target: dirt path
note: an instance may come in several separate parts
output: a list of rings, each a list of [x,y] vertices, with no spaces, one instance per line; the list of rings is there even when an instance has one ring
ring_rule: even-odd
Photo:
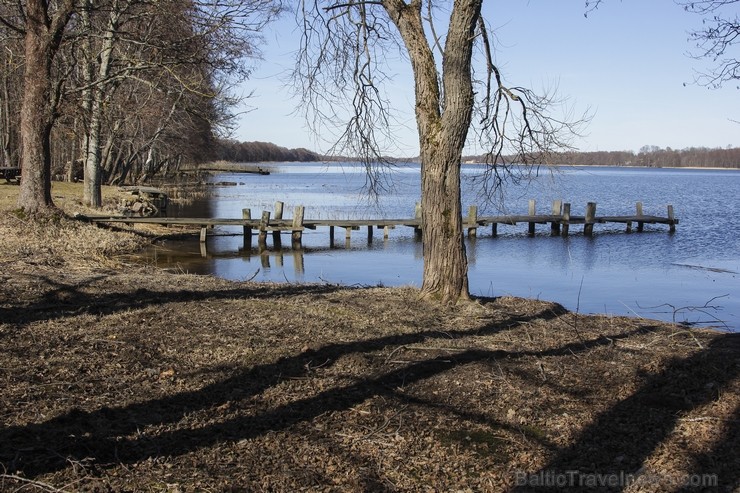
[[[701,482],[710,491],[740,491],[740,335],[690,329],[647,320],[576,315],[553,303],[511,298],[483,299],[451,309],[420,302],[414,289],[349,289],[331,285],[268,285],[175,274],[120,264],[114,258],[144,241],[131,234],[110,232],[64,219],[40,225],[5,212],[0,219],[0,351],[0,491],[556,491],[681,491]]]

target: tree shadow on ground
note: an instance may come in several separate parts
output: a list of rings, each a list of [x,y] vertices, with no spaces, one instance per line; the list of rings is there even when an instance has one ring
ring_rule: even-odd
[[[454,354],[424,359],[394,370],[378,374],[246,416],[242,415],[196,428],[180,426],[183,418],[197,411],[209,411],[234,400],[246,400],[288,379],[309,377],[312,363],[325,362],[328,367],[345,355],[375,352],[440,338],[488,335],[525,326],[534,319],[552,320],[566,313],[560,306],[527,316],[513,316],[500,322],[468,330],[442,332],[433,327],[416,332],[327,345],[267,364],[229,369],[230,377],[198,389],[116,408],[104,407],[89,412],[73,409],[59,417],[23,426],[13,426],[0,430],[0,466],[33,477],[67,468],[70,462],[93,458],[96,464],[129,464],[160,456],[177,456],[219,443],[259,437],[268,432],[283,430],[333,411],[343,411],[376,396],[397,398],[413,404],[435,407],[465,420],[505,429],[507,425],[488,416],[458,410],[442,404],[399,395],[398,388],[437,376],[458,367],[477,362],[529,357],[566,356],[589,351],[655,329],[647,323],[631,332],[599,336],[540,351],[518,351],[467,349]],[[707,348],[688,358],[675,360],[659,373],[649,377],[636,393],[612,406],[583,431],[573,446],[557,451],[552,442],[535,436],[554,456],[548,465],[530,475],[572,471],[604,477],[623,473],[636,474],[648,458],[671,434],[683,414],[712,401],[740,373],[739,365],[718,367],[713,361],[727,361],[726,352],[740,352],[739,334],[728,334],[714,340]],[[134,290],[124,296],[116,294],[95,295],[85,292],[86,284],[105,281],[105,277],[98,276],[76,285],[49,281],[50,290],[30,303],[0,310],[2,320],[21,325],[43,320],[89,313],[103,315],[172,302],[243,299],[330,293],[339,288],[331,285],[309,285],[269,287],[233,285],[227,288],[207,291],[187,290],[170,291]],[[724,437],[719,437],[713,451],[694,457],[696,474],[717,474],[720,486],[736,486],[740,469],[728,467],[738,459],[718,462],[715,457],[736,457],[737,421],[729,421]],[[155,435],[136,432],[140,429],[162,425],[165,430]],[[366,477],[368,488],[381,488],[382,477]],[[689,486],[680,483],[673,489],[680,491]],[[61,307],[53,305],[57,299],[66,300]],[[526,484],[515,491],[528,491]],[[535,490],[547,491],[547,484]],[[621,492],[622,485],[610,489]]]
[[[342,289],[349,289],[337,285],[325,284],[289,284],[278,286],[262,287],[257,284],[242,285],[234,283],[228,288],[207,290],[178,290],[164,289],[160,291],[147,288],[140,288],[125,292],[105,292],[101,294],[86,293],[83,289],[95,283],[103,283],[114,277],[99,274],[74,284],[64,283],[47,276],[29,276],[35,281],[48,287],[33,301],[6,300],[6,306],[0,306],[0,318],[4,323],[22,326],[35,322],[58,319],[85,314],[100,316],[110,315],[118,312],[145,308],[149,306],[170,303],[195,302],[210,300],[253,299],[272,299],[283,296],[297,296],[305,294],[327,294]]]
[[[535,319],[553,319],[566,312],[561,306],[525,316],[513,317],[498,323],[467,330],[441,332],[433,328],[417,332],[328,345],[267,364],[234,369],[231,377],[199,389],[117,408],[103,408],[92,411],[72,410],[63,415],[43,422],[20,426],[13,426],[0,430],[0,461],[8,470],[21,471],[29,478],[68,467],[70,461],[93,457],[97,464],[133,463],[156,456],[177,456],[222,442],[230,442],[257,437],[271,431],[283,430],[329,412],[346,410],[372,397],[397,395],[397,389],[471,363],[500,359],[514,359],[535,356],[566,356],[613,344],[617,340],[650,330],[651,326],[644,326],[627,333],[600,336],[594,339],[565,344],[560,347],[539,351],[518,351],[467,349],[455,354],[424,359],[400,368],[358,380],[351,384],[333,388],[246,416],[241,415],[198,427],[177,427],[183,418],[196,412],[214,409],[228,402],[248,399],[288,379],[301,378],[310,374],[310,362],[327,361],[329,366],[343,356],[355,353],[367,353],[441,338],[486,335],[514,329]],[[155,435],[138,434],[138,430],[166,424],[165,430]],[[486,417],[471,416],[479,422]]]
[[[695,455],[691,458],[693,465],[688,479],[700,484],[702,480],[706,479],[705,475],[714,475],[717,479],[718,491],[726,490],[735,492],[740,490],[740,455],[737,450],[740,443],[740,404],[726,422],[720,436],[716,437],[716,444],[707,452]],[[676,490],[681,493],[695,491],[700,488],[688,481]],[[723,459],[718,462],[718,458]]]
[[[639,390],[609,408],[584,429],[573,445],[558,452],[546,466],[536,471],[518,471],[515,492],[544,491],[622,491],[631,484],[646,485],[648,491],[730,491],[738,486],[740,471],[737,452],[738,436],[737,410],[722,436],[718,436],[714,450],[695,458],[693,472],[698,476],[680,477],[646,467],[646,461],[670,436],[687,413],[712,402],[740,375],[740,366],[735,355],[740,354],[740,334],[729,333],[714,339],[709,346],[685,359],[674,359],[660,372],[649,377]],[[693,484],[704,480],[704,486]]]

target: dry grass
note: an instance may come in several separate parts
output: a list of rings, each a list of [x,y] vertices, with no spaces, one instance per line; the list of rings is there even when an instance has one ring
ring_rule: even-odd
[[[21,270],[41,266],[69,269],[95,269],[105,266],[109,267],[117,265],[116,256],[131,252],[141,248],[149,242],[146,238],[130,233],[110,231],[69,218],[62,214],[47,217],[40,220],[27,218],[21,211],[15,209],[19,186],[2,184],[0,188],[0,213],[4,217],[0,223],[0,234],[2,238],[0,264],[6,271],[12,266]],[[52,193],[56,205],[67,214],[72,215],[76,213],[100,213],[81,205],[82,184],[54,182]],[[113,209],[125,195],[113,187],[104,187],[104,201],[109,209]]]
[[[55,205],[70,215],[77,213],[96,213],[82,205],[82,196],[83,192],[82,183],[60,182],[55,182],[52,182],[52,197]],[[0,181],[0,211],[5,211],[17,209],[18,192],[20,188],[18,185],[10,184]],[[106,186],[102,186],[102,193],[104,209],[111,211],[115,211],[122,200],[131,196],[126,193],[118,191],[118,187]]]

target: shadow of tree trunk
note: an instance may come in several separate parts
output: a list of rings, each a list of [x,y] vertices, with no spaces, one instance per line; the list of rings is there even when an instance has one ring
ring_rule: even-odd
[[[729,469],[729,464],[737,462],[738,422],[731,422],[726,433],[721,436],[713,453],[696,458],[695,477],[681,477],[652,470],[646,466],[646,461],[674,432],[681,418],[689,412],[718,399],[724,388],[740,375],[740,363],[726,365],[726,361],[733,361],[732,354],[740,354],[740,334],[727,334],[716,339],[706,348],[687,358],[673,360],[660,372],[649,378],[639,390],[601,414],[592,424],[586,427],[573,445],[557,453],[547,465],[536,471],[518,471],[513,492],[546,491],[622,491],[633,483],[644,484],[652,491],[704,491],[692,484],[702,479],[710,491],[730,491],[737,481],[740,468]],[[717,455],[727,459],[717,463]]]

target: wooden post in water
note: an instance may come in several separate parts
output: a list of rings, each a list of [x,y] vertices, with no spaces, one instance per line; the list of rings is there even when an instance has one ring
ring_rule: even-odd
[[[373,240],[373,225],[368,225],[367,228],[367,240],[368,244],[371,244]]]
[[[294,250],[293,255],[294,269],[296,274],[304,274],[304,254],[302,250]]]
[[[593,227],[595,222],[596,202],[588,202],[586,210],[585,220],[584,227],[584,236],[592,236],[593,232]]]
[[[267,236],[267,229],[269,225],[270,217],[270,211],[263,211],[260,221],[258,238],[258,242],[259,250],[261,251],[265,250],[267,246],[266,242]]]
[[[252,246],[252,229],[250,225],[245,224],[243,227],[243,233],[244,237],[243,242],[243,248],[251,250]],[[242,219],[246,221],[251,221],[251,209],[246,208],[242,210]]]
[[[200,243],[206,243],[207,233],[208,226],[206,225],[202,225],[200,229]]]
[[[304,206],[296,206],[294,212],[292,226],[293,228],[291,238],[292,236],[292,249],[300,249],[301,247],[303,227],[304,213]]]
[[[283,218],[284,203],[281,201],[277,201],[275,204],[275,210],[274,219],[280,222]],[[273,247],[277,249],[281,248],[281,233],[280,229],[274,229],[272,233],[273,239]]]
[[[674,209],[672,205],[668,205],[667,208],[667,213],[669,221],[669,232],[674,233],[676,229],[675,224],[675,220]]]
[[[636,214],[638,217],[643,216],[643,206],[642,202],[637,202],[636,205]],[[644,226],[644,222],[640,221],[638,221],[637,231],[642,233]]]
[[[497,223],[495,222],[493,222],[491,226],[492,228],[492,237],[496,237],[497,235]]]
[[[384,239],[388,239],[389,237],[389,230],[394,228],[394,226],[386,225],[384,227]]]
[[[562,200],[554,200],[552,206],[552,216],[560,216],[562,211]],[[560,222],[555,220],[551,222],[551,233],[554,237],[560,234]]]
[[[469,207],[468,220],[467,218],[468,226],[468,237],[472,238],[477,236],[477,206],[471,205]]]
[[[415,237],[419,240],[422,236],[421,220],[422,216],[421,204],[422,203],[418,202],[415,205],[415,219],[419,220],[419,226],[414,228]]]
[[[567,237],[569,233],[569,227],[571,203],[563,203],[562,224],[562,233],[561,233],[563,237]]]
[[[530,199],[529,202],[529,209],[528,213],[530,217],[535,216],[536,212],[536,202],[534,199]],[[528,228],[528,232],[529,236],[534,236],[535,234],[535,223],[533,222],[529,222]]]

